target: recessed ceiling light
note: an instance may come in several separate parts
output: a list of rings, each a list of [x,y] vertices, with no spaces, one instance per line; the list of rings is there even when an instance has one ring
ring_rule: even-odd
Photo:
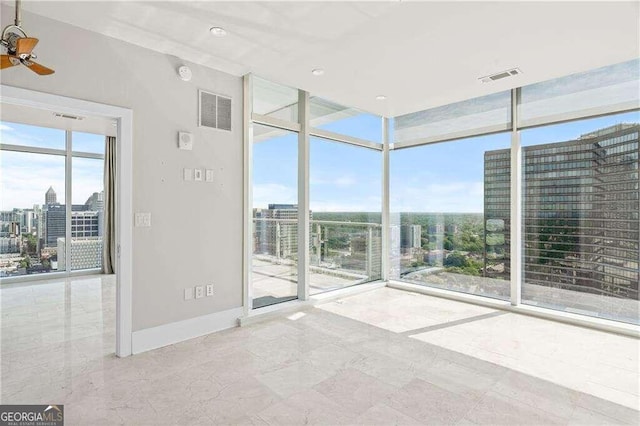
[[[378,100],[385,100],[388,98],[384,95],[377,95],[375,99]]]
[[[213,27],[209,29],[212,35],[219,37],[222,37],[227,35],[227,31],[224,29],[220,27]]]
[[[312,70],[312,74],[315,76],[320,76],[324,74],[324,69],[320,68],[317,68]]]

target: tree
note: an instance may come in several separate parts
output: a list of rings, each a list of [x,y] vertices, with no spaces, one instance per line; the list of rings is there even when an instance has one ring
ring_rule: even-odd
[[[31,260],[29,256],[26,256],[21,259],[19,263],[20,268],[27,268],[31,266]]]
[[[26,240],[26,244],[27,246],[26,251],[31,254],[35,254],[37,249],[37,238],[35,235],[31,234],[27,234],[25,240]]]
[[[446,267],[464,267],[468,265],[467,258],[461,253],[457,251],[454,251],[445,258],[443,264]]]
[[[451,236],[450,235],[446,235],[443,242],[443,248],[448,251],[450,251],[454,250],[454,246],[455,247]]]
[[[481,275],[483,265],[482,262],[475,260],[457,251],[455,251],[448,255],[442,264],[446,267],[447,272],[476,276]]]

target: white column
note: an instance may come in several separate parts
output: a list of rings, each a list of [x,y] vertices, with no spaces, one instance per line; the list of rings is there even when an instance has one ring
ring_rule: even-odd
[[[310,229],[309,206],[309,93],[299,89],[298,116],[300,127],[300,131],[298,135],[298,299],[303,300],[307,300],[309,296],[309,241]]]
[[[254,229],[253,218],[252,190],[253,132],[253,128],[251,123],[252,107],[252,76],[248,74],[243,77],[243,119],[244,169],[244,177],[243,188],[244,190],[243,227],[243,301],[244,315],[246,316],[252,308],[252,295],[251,274],[253,249],[253,233]]]
[[[389,183],[389,159],[390,137],[390,119],[383,116],[382,123],[383,148],[382,153],[382,204],[381,208],[382,240],[381,248],[382,252],[382,281],[389,281],[390,261],[391,252],[390,241],[390,216]]]

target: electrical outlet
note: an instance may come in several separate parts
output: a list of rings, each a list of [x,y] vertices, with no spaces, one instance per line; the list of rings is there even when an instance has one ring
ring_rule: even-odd
[[[214,179],[213,174],[213,170],[209,169],[208,168],[205,172],[205,178],[206,182],[213,182]]]
[[[209,284],[207,285],[206,286],[206,297],[213,296],[213,284]]]
[[[197,181],[202,181],[203,179],[203,174],[202,169],[194,169],[194,180]]]
[[[151,213],[141,212],[137,213],[135,213],[135,226],[138,227],[150,227],[151,225]]]
[[[184,299],[187,300],[193,299],[194,295],[194,293],[193,288],[189,287],[184,289]]]
[[[195,289],[195,297],[196,299],[201,298],[204,296],[204,287],[202,286],[196,286]]]

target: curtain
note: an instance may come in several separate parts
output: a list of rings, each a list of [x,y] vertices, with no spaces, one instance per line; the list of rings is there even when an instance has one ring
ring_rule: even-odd
[[[104,215],[103,238],[103,273],[112,275],[115,271],[116,257],[116,233],[115,226],[116,210],[115,206],[116,202],[116,138],[111,136],[106,136],[105,141],[104,181]]]

